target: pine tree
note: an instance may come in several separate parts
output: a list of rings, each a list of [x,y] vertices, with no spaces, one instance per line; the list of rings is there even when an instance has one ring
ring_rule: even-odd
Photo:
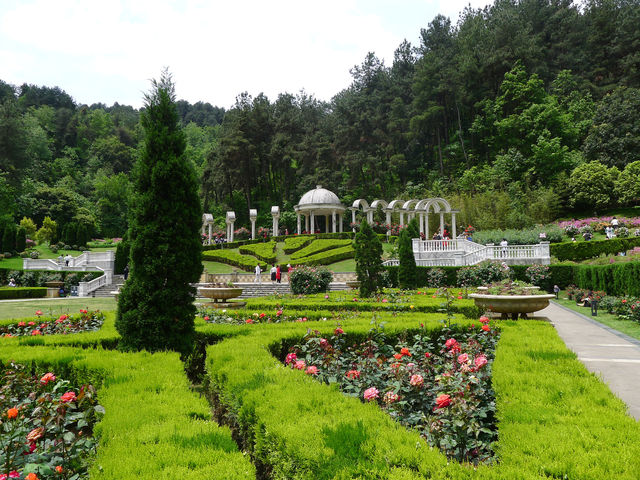
[[[356,235],[354,243],[355,257],[357,278],[360,283],[360,295],[363,297],[368,297],[382,289],[382,273],[384,269],[381,262],[382,252],[382,246],[379,239],[367,222],[363,220],[360,226],[360,230]]]
[[[173,350],[186,353],[191,351],[193,344],[195,307],[193,302],[196,291],[190,284],[197,282],[202,271],[200,235],[201,207],[199,202],[196,176],[193,166],[185,157],[186,140],[180,126],[175,101],[174,85],[168,72],[164,71],[159,81],[153,80],[151,92],[145,95],[145,108],[141,120],[145,135],[143,151],[136,166],[134,194],[130,215],[130,275],[121,292],[118,304],[116,327],[122,337],[120,348],[124,350]]]
[[[417,271],[414,254],[413,255],[412,241],[411,228],[401,229],[398,241],[398,254],[400,263],[398,271],[398,278],[400,289],[411,289],[416,287]]]

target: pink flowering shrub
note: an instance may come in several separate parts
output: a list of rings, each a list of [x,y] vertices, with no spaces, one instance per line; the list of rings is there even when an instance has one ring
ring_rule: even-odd
[[[365,339],[358,343],[348,345],[343,331],[328,338],[316,331],[308,333],[301,344],[292,347],[286,357],[285,363],[294,369],[313,369],[313,378],[327,384],[336,383],[344,394],[358,398],[365,402],[375,402],[393,418],[408,427],[416,429],[430,445],[440,448],[448,457],[459,461],[477,463],[491,461],[497,434],[494,394],[491,385],[491,366],[499,333],[489,326],[489,318],[483,317],[478,325],[465,330],[445,329],[435,332],[428,332],[423,328],[396,338],[388,337],[382,328],[373,328]]]
[[[34,376],[22,365],[11,364],[6,366],[0,365],[0,404],[0,478],[32,478],[49,479],[58,478],[71,479],[88,478],[87,470],[91,458],[95,453],[97,441],[92,437],[93,426],[105,410],[97,402],[95,389],[90,385],[84,385],[78,389],[71,386],[68,381],[59,378],[52,372]]]

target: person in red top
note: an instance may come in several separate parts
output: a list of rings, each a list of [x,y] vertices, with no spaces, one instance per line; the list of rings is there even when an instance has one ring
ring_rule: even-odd
[[[278,265],[276,269],[276,279],[277,283],[281,283],[281,267]]]

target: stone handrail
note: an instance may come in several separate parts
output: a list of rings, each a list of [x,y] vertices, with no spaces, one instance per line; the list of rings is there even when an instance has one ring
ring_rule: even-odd
[[[92,292],[103,286],[110,284],[111,282],[110,276],[108,272],[105,272],[103,275],[88,282],[79,282],[78,289],[78,296],[82,297],[87,296]],[[99,270],[103,270],[97,267],[95,267]]]

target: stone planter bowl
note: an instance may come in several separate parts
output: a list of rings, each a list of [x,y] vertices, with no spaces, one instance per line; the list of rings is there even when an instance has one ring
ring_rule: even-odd
[[[199,286],[198,291],[199,295],[213,300],[205,305],[222,308],[229,308],[243,306],[247,303],[243,302],[229,302],[230,299],[237,298],[242,294],[243,290],[242,288],[225,286],[213,284],[206,284],[208,285]]]
[[[475,305],[483,310],[501,313],[503,318],[507,318],[510,314],[514,320],[520,315],[522,318],[526,318],[526,314],[536,312],[545,308],[549,305],[549,300],[556,297],[552,294],[538,295],[498,295],[470,294],[469,297],[474,299]]]
[[[360,288],[360,281],[346,281],[346,286],[351,289],[356,289]]]

